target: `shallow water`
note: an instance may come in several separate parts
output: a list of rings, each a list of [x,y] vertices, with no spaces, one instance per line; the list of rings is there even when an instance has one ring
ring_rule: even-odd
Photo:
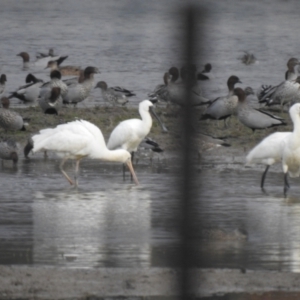
[[[24,160],[15,168],[7,161],[0,169],[0,179],[2,183],[0,213],[0,264],[23,264],[52,265],[74,267],[124,267],[179,266],[180,244],[180,222],[181,208],[178,190],[170,187],[178,186],[178,170],[173,167],[173,160],[165,159],[150,165],[147,160],[135,167],[141,185],[137,186],[131,183],[129,177],[123,182],[121,165],[114,165],[84,161],[81,167],[78,189],[72,188],[58,170],[59,161],[54,157],[44,158],[40,155],[36,155],[28,161]],[[279,172],[269,172],[266,182],[267,195],[260,190],[259,183],[261,172],[257,170],[245,169],[241,166],[240,170],[225,169],[221,171],[216,168],[208,169],[195,173],[195,180],[202,185],[196,184],[191,205],[189,236],[190,263],[199,267],[235,268],[300,271],[300,261],[299,250],[300,207],[299,188],[296,180],[291,181],[291,189],[287,198],[283,198],[282,177]],[[248,231],[248,241],[202,241],[199,234],[201,226],[207,228],[220,228],[231,231],[239,227]],[[68,163],[66,169],[72,177],[74,164]]]
[[[76,267],[129,266],[178,266],[179,240],[178,216],[181,208],[176,184],[178,177],[172,160],[162,165],[151,167],[147,163],[136,168],[141,185],[135,188],[128,180],[123,182],[120,167],[86,161],[82,164],[79,190],[72,189],[61,175],[58,166],[59,162],[52,157],[45,161],[40,155],[28,161],[20,161],[16,169],[7,161],[0,169],[1,190],[0,205],[0,264],[32,264]],[[6,95],[23,84],[27,71],[22,70],[21,58],[15,55],[22,51],[28,51],[32,59],[38,51],[46,52],[52,46],[57,54],[70,55],[65,64],[86,66],[93,65],[101,69],[95,80],[105,80],[110,85],[118,85],[134,90],[138,95],[131,100],[131,105],[137,105],[157,84],[162,82],[162,74],[173,65],[180,66],[181,45],[180,38],[182,25],[174,12],[181,1],[172,0],[162,1],[99,1],[95,0],[81,1],[66,0],[62,1],[42,2],[34,0],[22,1],[3,1],[0,12],[1,40],[0,71],[8,76]],[[293,180],[289,198],[284,199],[282,193],[282,179],[279,173],[270,173],[266,182],[268,196],[260,191],[259,182],[262,171],[246,170],[239,168],[221,170],[214,168],[195,174],[200,187],[195,189],[191,235],[191,245],[193,264],[205,267],[223,267],[299,271],[299,251],[300,201],[297,180]],[[204,36],[199,48],[199,56],[196,61],[199,71],[206,62],[212,62],[215,79],[203,84],[203,93],[210,99],[227,92],[226,81],[231,74],[238,75],[245,86],[257,88],[262,84],[277,84],[283,80],[287,59],[300,54],[297,36],[299,1],[255,1],[249,2],[229,0],[224,1],[202,1],[207,17],[197,28],[197,34],[204,28]],[[230,230],[241,226],[249,232],[248,242],[210,242],[200,244],[197,233],[200,226],[219,227]],[[81,106],[104,105],[98,89],[92,91],[91,95]],[[254,65],[244,66],[239,59],[245,50],[254,54],[258,60]],[[46,80],[49,71],[34,67],[29,71]],[[12,99],[12,107],[21,106],[17,99]]]

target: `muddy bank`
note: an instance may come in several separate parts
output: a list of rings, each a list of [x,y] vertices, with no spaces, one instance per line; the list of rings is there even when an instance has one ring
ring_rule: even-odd
[[[195,109],[193,128],[191,132],[193,152],[196,159],[200,153],[204,165],[213,163],[219,166],[223,164],[235,166],[237,164],[243,164],[246,155],[248,151],[266,136],[276,131],[285,131],[292,130],[292,125],[287,113],[276,112],[276,114],[285,118],[288,124],[287,126],[276,127],[263,130],[258,130],[253,133],[252,130],[239,123],[236,117],[232,116],[228,127],[224,127],[223,121],[216,121],[212,120],[202,121],[198,120],[202,109]],[[82,108],[64,107],[60,110],[59,115],[44,115],[41,111],[39,107],[31,107],[19,109],[14,109],[25,118],[30,120],[26,127],[27,131],[7,132],[0,128],[2,136],[12,136],[19,142],[22,150],[29,136],[36,133],[41,129],[50,127],[54,127],[59,124],[79,119],[85,119],[97,125],[101,130],[106,140],[111,132],[118,123],[124,120],[132,118],[140,118],[137,108],[133,107],[106,107],[96,106],[93,108]],[[183,143],[182,122],[183,110],[179,107],[173,106],[167,108],[163,106],[158,106],[155,110],[168,129],[168,133],[164,133],[155,119],[152,128],[148,136],[157,141],[164,150],[164,156],[167,157],[175,154],[180,155]],[[216,145],[211,147],[202,144],[200,133],[204,133],[209,134],[215,137],[222,137],[231,147],[225,147]]]

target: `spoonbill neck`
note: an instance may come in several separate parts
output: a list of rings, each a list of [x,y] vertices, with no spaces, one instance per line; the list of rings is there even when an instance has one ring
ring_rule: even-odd
[[[300,134],[300,116],[298,114],[295,114],[291,115],[291,118],[293,122],[294,127],[293,132],[299,134]]]
[[[108,149],[102,149],[102,150],[96,153],[92,156],[92,158],[97,159],[104,160],[102,161],[117,162],[124,163],[128,158],[129,155],[130,157],[130,153],[127,151],[123,149],[110,150]]]
[[[151,128],[152,126],[152,118],[149,112],[150,111],[140,110],[139,112],[142,120],[145,125],[146,123],[147,127]]]

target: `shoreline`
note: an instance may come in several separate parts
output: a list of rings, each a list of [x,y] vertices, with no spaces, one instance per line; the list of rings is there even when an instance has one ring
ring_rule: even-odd
[[[242,160],[251,149],[265,137],[270,134],[277,131],[292,131],[292,124],[287,113],[276,113],[286,119],[288,125],[275,127],[262,130],[258,130],[253,133],[250,129],[239,123],[235,116],[231,117],[228,128],[224,128],[223,121],[210,120],[198,122],[194,126],[195,130],[192,134],[192,144],[193,150],[196,156],[201,154],[202,159],[201,163],[205,165],[207,163],[222,163],[222,159],[226,164],[230,163],[230,156],[235,158],[231,160],[233,164]],[[26,131],[11,131],[5,132],[2,128],[0,135],[12,137],[19,143],[22,150],[30,136],[45,128],[55,127],[59,124],[69,122],[78,119],[83,119],[93,123],[100,128],[106,141],[114,128],[123,120],[134,118],[140,118],[137,107],[114,107],[96,106],[94,107],[84,108],[62,107],[58,115],[44,115],[39,107],[15,108],[11,110],[18,112],[23,118],[31,120],[26,126]],[[181,108],[177,107],[166,108],[158,105],[155,109],[159,117],[168,129],[167,133],[163,133],[158,123],[154,118],[151,130],[148,136],[157,142],[164,151],[165,156],[176,154],[179,155],[182,148],[182,141],[183,131],[180,127],[182,116]],[[230,144],[230,147],[207,147],[202,144],[200,134],[201,132],[217,137],[222,137],[226,142]],[[195,116],[200,115],[200,110],[195,110]]]

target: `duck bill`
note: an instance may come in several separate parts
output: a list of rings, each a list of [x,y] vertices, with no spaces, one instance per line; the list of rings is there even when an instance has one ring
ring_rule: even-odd
[[[132,176],[133,179],[136,185],[139,185],[139,183],[136,175],[133,168],[131,160],[128,160],[126,163],[130,172],[131,172]]]
[[[161,127],[163,132],[168,132],[167,128],[165,126],[160,119],[154,110],[153,107],[151,107],[149,108],[151,113],[156,119],[159,123]]]

